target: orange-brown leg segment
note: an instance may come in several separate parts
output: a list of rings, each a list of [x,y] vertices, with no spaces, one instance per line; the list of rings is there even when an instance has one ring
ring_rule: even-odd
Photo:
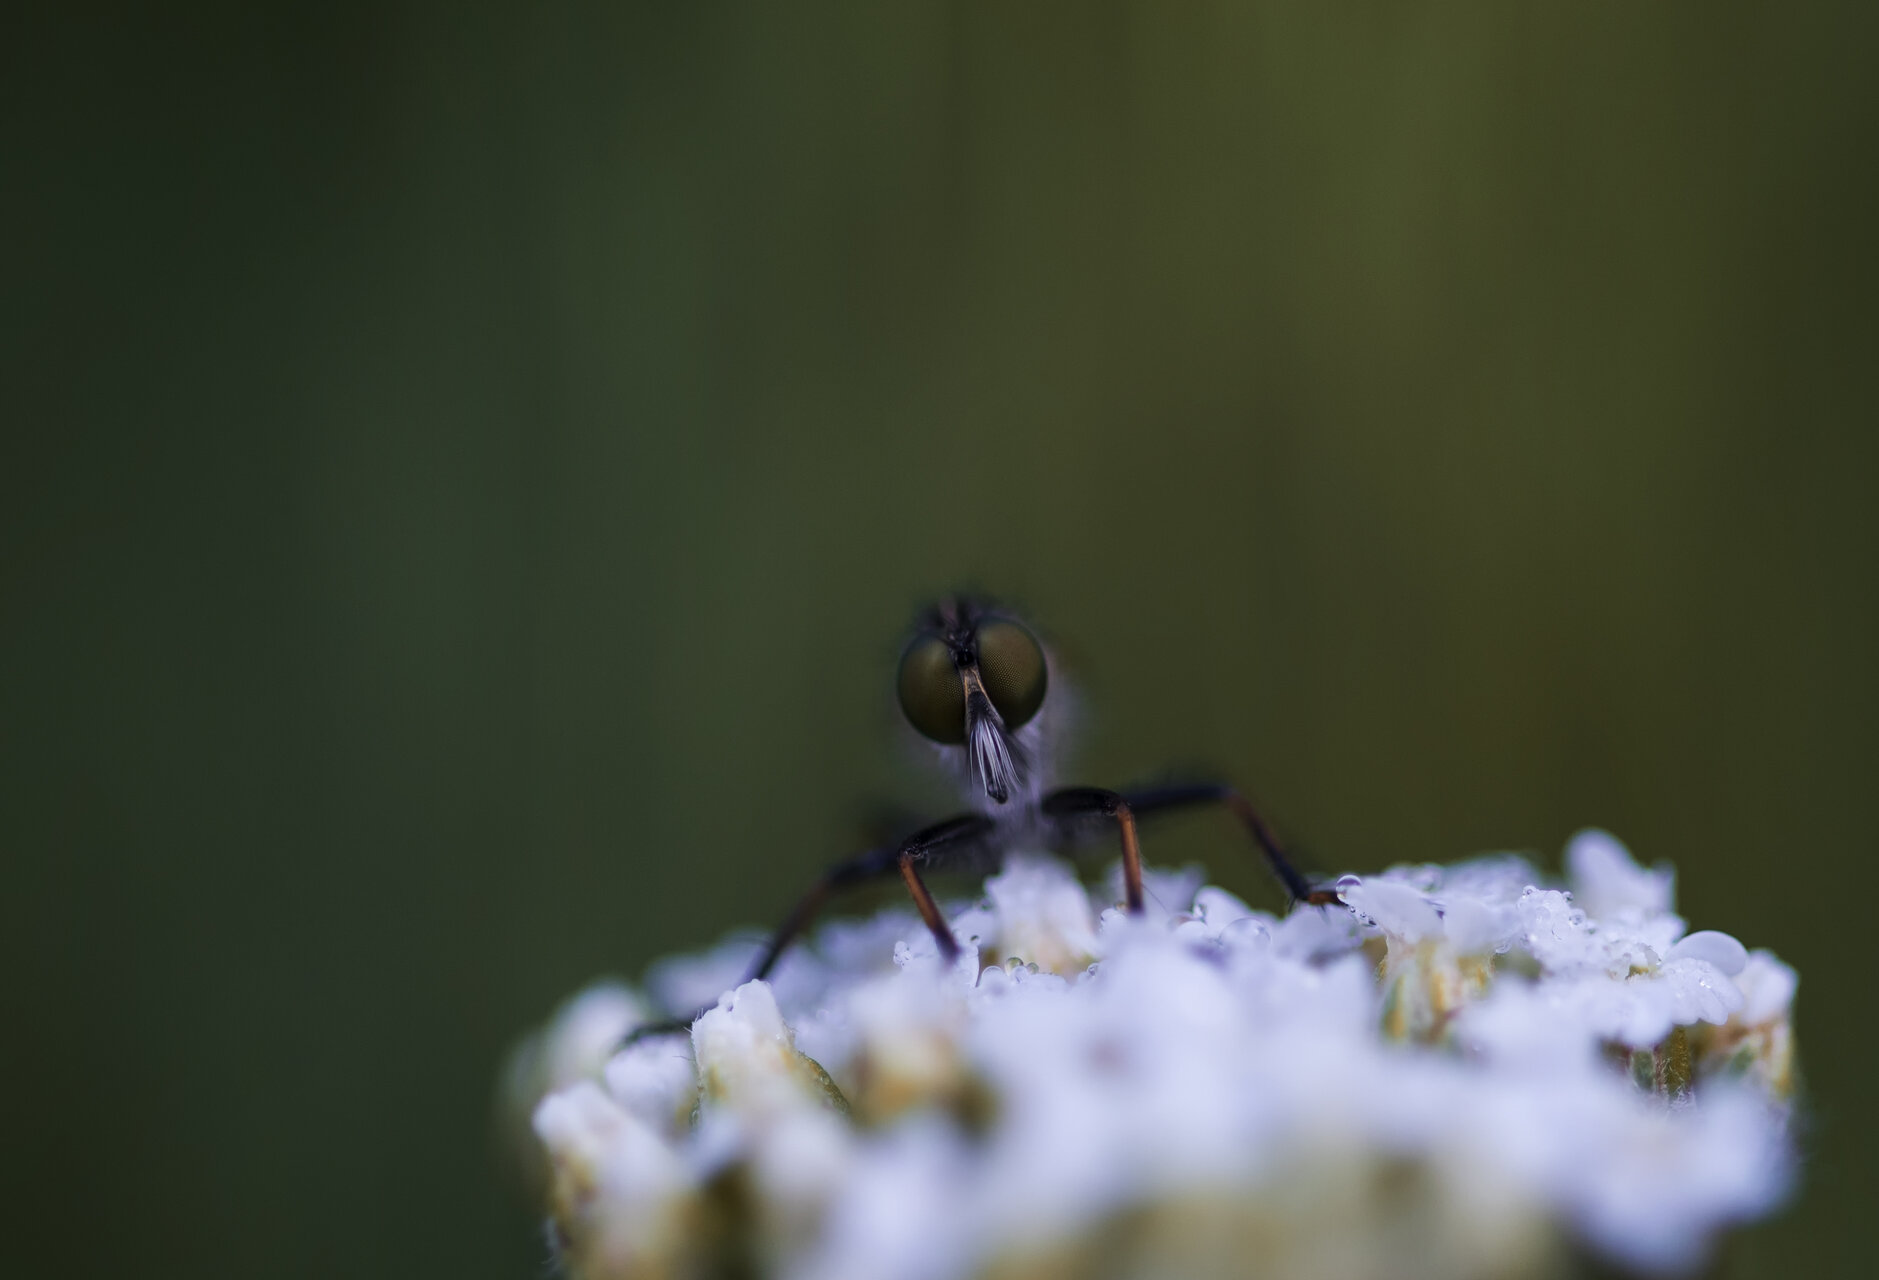
[[[1232,787],[1219,784],[1200,784],[1160,788],[1129,794],[1126,801],[1137,815],[1142,816],[1211,804],[1222,804],[1237,817],[1264,854],[1270,867],[1293,901],[1320,906],[1341,906],[1335,890],[1327,887],[1315,888],[1297,871],[1276,835],[1247,798]]]
[[[1099,788],[1073,787],[1055,791],[1044,797],[1040,805],[1046,815],[1060,822],[1076,823],[1079,819],[1101,817],[1115,820],[1120,831],[1126,904],[1129,913],[1139,915],[1145,910],[1141,855],[1134,808],[1121,794]]]
[[[912,852],[902,851],[898,857],[899,871],[924,921],[938,943],[942,955],[949,964],[958,958],[959,947],[929,890],[915,868]]]
[[[1120,829],[1127,908],[1131,914],[1141,915],[1145,908],[1141,854],[1135,819],[1132,808],[1126,802],[1119,799],[1115,808],[1115,815]]]

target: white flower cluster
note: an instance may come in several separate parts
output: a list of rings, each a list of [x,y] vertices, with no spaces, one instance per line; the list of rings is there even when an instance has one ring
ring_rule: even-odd
[[[950,968],[911,911],[825,927],[773,975],[729,991],[683,1035],[646,1039],[608,1058],[602,1048],[638,1015],[633,997],[614,989],[577,998],[525,1051],[517,1078],[551,1162],[552,1235],[564,1266],[581,1278],[758,1274],[816,1280],[933,1280],[970,1276],[1491,1276],[1600,1258],[1637,1271],[1676,1272],[1698,1264],[1721,1227],[1770,1212],[1791,1179],[1792,969],[1720,932],[1689,933],[1671,909],[1671,874],[1640,869],[1610,836],[1588,831],[1568,849],[1569,892],[1543,886],[1531,865],[1511,855],[1339,882],[1348,910],[1300,908],[1279,920],[1188,874],[1150,872],[1150,912],[1138,919],[1092,899],[1064,864],[1021,858],[985,883],[984,900],[949,916],[965,955]],[[752,948],[744,941],[656,969],[651,983],[671,1008],[704,1004],[736,979]]]

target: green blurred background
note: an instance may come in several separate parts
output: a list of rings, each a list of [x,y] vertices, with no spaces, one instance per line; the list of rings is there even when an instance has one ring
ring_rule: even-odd
[[[578,984],[774,916],[882,800],[934,803],[892,748],[891,668],[911,609],[941,588],[976,582],[1024,605],[1080,673],[1089,713],[1078,777],[1113,784],[1196,763],[1245,781],[1327,871],[1522,847],[1553,863],[1571,830],[1598,823],[1681,871],[1686,913],[1797,963],[1815,1123],[1799,1209],[1737,1243],[1727,1274],[1856,1274],[1875,1165],[1868,926],[1879,708],[1873,381],[1879,95],[1872,6],[1635,5],[1416,11],[1390,5],[631,11],[173,5],[160,15],[72,8],[16,23],[5,44],[3,736],[8,1251],[25,1274],[534,1276],[545,1255],[490,1136],[489,1101],[503,1048]],[[1277,905],[1228,828],[1197,822],[1150,836],[1151,857],[1206,859],[1228,885]]]

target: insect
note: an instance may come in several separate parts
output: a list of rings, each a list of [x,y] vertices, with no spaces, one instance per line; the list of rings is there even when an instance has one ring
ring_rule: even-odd
[[[945,598],[921,616],[900,660],[896,684],[900,707],[910,727],[930,743],[960,781],[970,810],[921,828],[904,838],[839,862],[819,877],[777,928],[743,980],[763,979],[834,894],[899,875],[947,962],[957,959],[960,949],[925,880],[925,872],[944,869],[993,869],[1009,849],[1068,848],[1088,844],[1109,829],[1120,842],[1127,910],[1138,915],[1145,909],[1138,819],[1215,804],[1239,819],[1294,903],[1338,905],[1335,890],[1314,888],[1298,873],[1274,832],[1241,792],[1225,784],[1180,785],[1125,792],[1089,786],[1051,787],[1051,660],[1032,630],[1010,612],[967,597]],[[639,1028],[629,1039],[686,1026],[675,1021]]]

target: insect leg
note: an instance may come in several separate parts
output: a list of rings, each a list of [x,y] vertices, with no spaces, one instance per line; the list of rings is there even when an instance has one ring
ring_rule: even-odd
[[[821,876],[780,925],[744,980],[765,979],[786,948],[807,929],[831,895],[836,892],[899,872],[908,887],[923,918],[949,958],[956,954],[956,946],[914,865],[982,840],[993,828],[990,820],[978,815],[962,815],[923,828],[895,846],[882,846],[839,864]]]
[[[786,949],[807,930],[828,900],[837,892],[900,873],[947,961],[957,958],[959,948],[916,867],[920,864],[961,850],[983,840],[994,829],[991,820],[979,815],[962,815],[921,829],[897,845],[881,846],[840,863],[821,875],[780,924],[742,981],[766,979]],[[651,1036],[685,1031],[710,1005],[680,1019],[674,1018],[638,1027],[622,1041],[622,1047]]]
[[[744,977],[745,982],[767,978],[783,951],[808,928],[830,897],[836,892],[880,878],[892,871],[896,864],[895,849],[889,847],[874,849],[836,865],[817,879],[771,936],[759,958]]]
[[[1144,909],[1141,856],[1135,818],[1139,810],[1132,800],[1117,792],[1091,787],[1071,787],[1053,791],[1043,798],[1040,806],[1046,815],[1061,822],[1088,816],[1098,816],[1115,819],[1119,829],[1122,849],[1125,892],[1129,913],[1140,915]]]
[[[882,877],[896,866],[895,849],[890,846],[869,851],[837,864],[819,877],[792,909],[768,940],[763,950],[740,983],[766,978],[788,946],[807,929],[828,899],[839,890]],[[712,1006],[707,1005],[684,1015],[641,1025],[624,1037],[618,1048],[624,1048],[650,1037],[684,1032]]]
[[[1215,804],[1223,805],[1237,817],[1264,854],[1271,869],[1293,901],[1322,906],[1340,905],[1334,889],[1315,889],[1294,866],[1276,835],[1247,798],[1236,789],[1224,784],[1193,784],[1163,787],[1129,793],[1126,798],[1137,814],[1143,816]]]
[[[963,815],[925,828],[902,843],[896,854],[896,865],[924,921],[935,938],[942,956],[949,964],[958,958],[959,949],[950,929],[917,870],[917,864],[935,860],[936,856],[954,853],[983,841],[994,829],[993,821],[981,815]]]

